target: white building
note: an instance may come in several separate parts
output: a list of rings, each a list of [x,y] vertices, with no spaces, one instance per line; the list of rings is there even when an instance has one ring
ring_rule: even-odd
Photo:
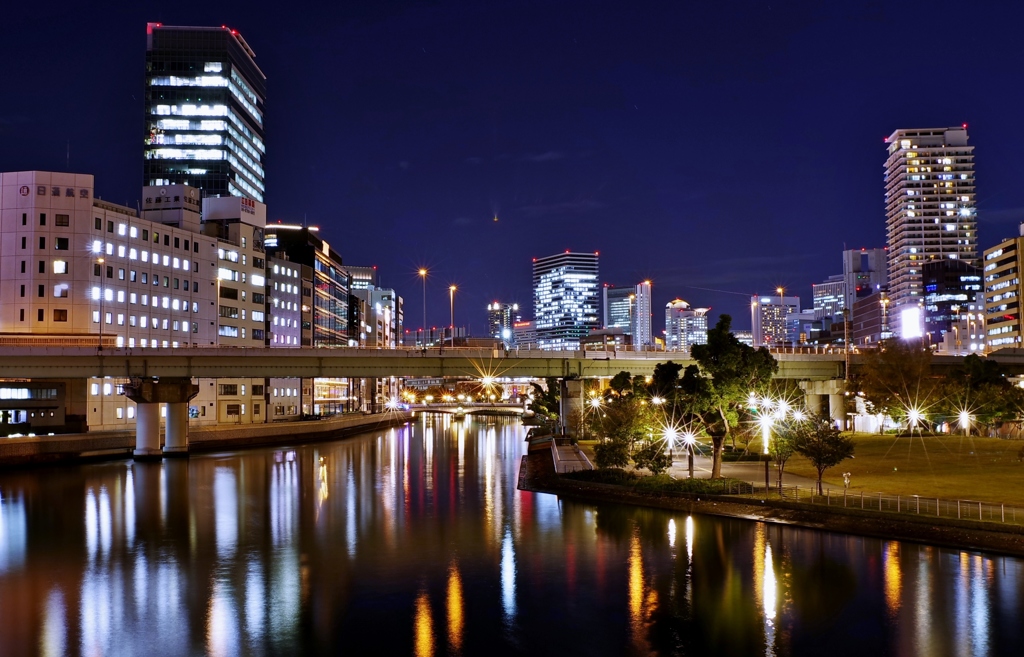
[[[977,227],[973,147],[968,145],[966,124],[960,127],[896,130],[887,139],[887,159],[885,163],[885,192],[888,250],[888,288],[892,306],[889,314],[898,322],[903,306],[917,306],[923,300],[922,267],[924,262],[937,259],[962,259],[978,267]]]
[[[265,205],[237,197],[199,200],[199,190],[181,185],[144,187],[141,217],[134,209],[95,199],[92,175],[31,171],[0,174],[0,337],[8,343],[92,346],[133,350],[222,346],[265,346],[266,266],[262,241]],[[194,424],[263,422],[266,418],[265,381],[247,378],[200,382],[200,394],[190,403],[189,415]],[[128,429],[134,424],[135,405],[117,392],[125,380],[110,378],[68,383],[68,414],[83,417],[91,429]]]
[[[852,309],[852,306],[846,307],[846,284],[844,275],[832,275],[822,283],[812,284],[813,310],[815,319],[832,318],[840,315],[848,308]]]
[[[707,344],[708,324],[708,313],[711,308],[693,308],[686,302],[680,299],[676,299],[666,304],[665,317],[666,328],[665,337],[667,351],[678,351],[689,353],[693,345],[700,344]]]

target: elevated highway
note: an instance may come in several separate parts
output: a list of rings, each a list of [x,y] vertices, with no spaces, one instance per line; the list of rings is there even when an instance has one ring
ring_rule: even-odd
[[[101,377],[156,378],[300,377],[305,378],[444,377],[521,377],[525,378],[566,377],[611,377],[622,371],[644,376],[652,374],[656,365],[670,360],[688,366],[692,361],[681,359],[679,353],[641,352],[636,353],[515,351],[467,349],[428,350],[308,349],[227,348],[131,349],[98,350],[94,347],[0,347],[0,378],[82,378]],[[828,380],[842,375],[844,356],[840,353],[776,354],[780,364],[778,378],[806,380]]]
[[[99,352],[95,347],[20,347],[0,346],[0,378],[81,378],[102,377],[157,378],[299,377],[303,378],[446,377],[520,377],[524,378],[611,377],[622,371],[644,376],[652,374],[656,365],[670,360],[685,366],[694,362],[672,352],[585,352],[511,351],[457,348],[442,351],[410,349],[381,350],[352,348],[324,349],[216,348],[142,349],[107,349]],[[829,380],[844,376],[846,354],[841,351],[803,350],[772,351],[780,366],[776,379]],[[987,356],[1013,374],[1024,374],[1024,349],[1003,349]],[[932,365],[939,371],[961,364],[962,356],[933,356]],[[859,352],[850,354],[851,369],[857,370],[865,357]]]

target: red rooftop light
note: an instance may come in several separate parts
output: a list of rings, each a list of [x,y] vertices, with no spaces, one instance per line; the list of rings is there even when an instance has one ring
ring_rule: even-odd
[[[966,122],[962,123],[962,125],[963,130],[968,128],[968,124]]]

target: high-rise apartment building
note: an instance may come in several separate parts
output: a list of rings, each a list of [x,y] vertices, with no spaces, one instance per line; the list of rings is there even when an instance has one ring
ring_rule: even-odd
[[[680,299],[676,299],[666,304],[665,319],[666,330],[665,335],[665,345],[666,351],[679,351],[689,353],[693,345],[700,344],[707,344],[708,322],[707,315],[711,308],[693,308],[686,302]]]
[[[777,296],[751,296],[751,309],[753,344],[755,348],[763,346],[780,346],[785,344],[787,339],[787,315],[800,312],[800,298],[795,296]]]
[[[204,196],[237,196],[263,202],[265,193],[265,132],[264,128],[265,76],[254,61],[255,54],[237,31],[226,27],[180,27],[149,23],[147,29],[145,108],[144,186],[183,184],[199,188]]]
[[[922,304],[924,295],[922,276],[924,263],[940,259],[957,259],[978,266],[977,230],[973,147],[969,146],[966,124],[960,127],[896,130],[886,139],[888,156],[885,165],[885,197],[887,220],[888,260],[888,291],[892,306],[890,313],[897,324],[905,309]]]
[[[533,260],[534,315],[539,348],[549,350],[578,350],[581,338],[600,326],[598,287],[598,253],[578,253],[568,251]]]

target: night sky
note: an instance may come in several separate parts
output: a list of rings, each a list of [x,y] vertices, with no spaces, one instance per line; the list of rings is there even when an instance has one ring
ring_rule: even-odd
[[[737,328],[750,328],[749,293],[766,293],[781,285],[811,305],[811,284],[841,271],[840,249],[884,246],[883,138],[897,128],[967,124],[975,148],[981,249],[1015,233],[1024,213],[1021,182],[1024,8],[1014,2],[618,2],[574,1],[366,2],[5,3],[0,22],[0,170],[68,170],[96,175],[98,197],[135,207],[142,183],[145,24],[228,25],[242,32],[267,76],[267,199],[269,219],[314,224],[349,265],[378,265],[383,283],[404,295],[407,329],[422,324],[422,288],[416,269],[426,266],[428,324],[448,324],[448,286],[456,283],[456,323],[483,334],[487,301],[516,301],[532,310],[530,258],[564,250],[599,251],[602,282],[627,286],[649,277],[655,289],[654,329],[661,334],[664,304],[676,297],[734,315]]]

